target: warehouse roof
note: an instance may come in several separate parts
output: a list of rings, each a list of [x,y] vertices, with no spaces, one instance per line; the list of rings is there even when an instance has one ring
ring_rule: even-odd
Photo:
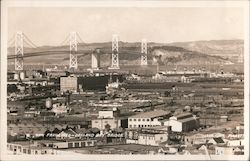
[[[182,113],[174,116],[179,120],[180,119],[182,119],[192,117],[192,114],[190,113]]]
[[[177,121],[183,122],[181,123],[188,122],[193,120],[197,120],[193,117],[188,117],[190,118],[187,118],[179,120]]]
[[[162,116],[168,115],[171,113],[168,111],[160,110],[157,110],[153,111],[145,112],[135,115],[134,115],[128,118],[154,118]]]

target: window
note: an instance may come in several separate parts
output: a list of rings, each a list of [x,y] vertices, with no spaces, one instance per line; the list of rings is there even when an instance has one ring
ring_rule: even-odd
[[[134,125],[134,129],[136,126],[137,125]]]
[[[145,121],[145,119],[142,119],[142,121]]]
[[[78,142],[76,143],[75,144],[76,149],[78,146],[79,148],[79,143]]]
[[[73,147],[73,143],[68,143],[68,147],[71,148]]]
[[[130,125],[130,128],[132,128],[132,125]]]
[[[81,147],[85,147],[85,142],[81,142]]]
[[[138,127],[141,127],[141,125],[138,125]]]
[[[87,142],[88,146],[91,146],[92,142],[90,141]]]
[[[10,146],[10,150],[13,150],[13,148],[11,144]]]
[[[133,120],[136,121],[136,119]]]
[[[160,140],[164,139],[162,138],[164,137],[160,137]]]
[[[37,150],[36,152],[35,150],[35,154],[38,154]]]
[[[95,121],[95,123],[99,123],[99,121]]]
[[[132,121],[132,119],[129,119],[129,121]]]
[[[140,125],[143,127],[144,127],[144,125]]]
[[[141,119],[138,119],[138,121],[141,121]]]
[[[150,121],[148,118],[147,121]]]

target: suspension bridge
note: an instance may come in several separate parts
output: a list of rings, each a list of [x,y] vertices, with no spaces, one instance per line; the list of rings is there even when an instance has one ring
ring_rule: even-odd
[[[141,65],[144,66],[148,65],[147,52],[148,47],[147,46],[147,40],[142,38],[141,45],[141,50],[140,52],[133,50],[129,50],[119,49],[119,39],[118,35],[113,35],[112,40],[111,49],[103,48],[92,48],[88,47],[77,32],[70,32],[62,42],[57,46],[65,46],[65,44],[69,46],[68,49],[60,50],[56,47],[51,47],[43,51],[35,51],[40,48],[29,39],[27,35],[22,32],[16,32],[16,34],[12,36],[8,42],[8,46],[14,48],[14,54],[8,54],[8,60],[14,59],[15,71],[23,71],[24,62],[25,58],[30,57],[42,56],[51,55],[60,55],[62,54],[69,55],[69,69],[78,69],[78,54],[85,55],[91,54],[91,68],[97,71],[100,67],[100,55],[105,54],[111,54],[111,64],[109,69],[120,69],[119,58],[119,53],[126,53],[135,54],[139,55],[140,59]],[[85,45],[83,49],[78,50],[79,43]],[[32,52],[24,51],[26,47],[33,49]]]

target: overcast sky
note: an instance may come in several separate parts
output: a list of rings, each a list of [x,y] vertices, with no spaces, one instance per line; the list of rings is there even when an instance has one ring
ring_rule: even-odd
[[[37,45],[56,45],[63,41],[70,31],[74,31],[78,32],[82,39],[86,42],[100,42],[111,41],[112,34],[119,34],[119,40],[131,42],[141,41],[145,37],[148,41],[165,43],[187,41],[229,39],[244,39],[244,23],[243,10],[240,8],[124,8],[54,8],[50,7],[38,8],[23,8],[19,7],[17,8],[10,8],[8,14],[8,33],[9,37],[13,36],[16,31],[22,31]]]

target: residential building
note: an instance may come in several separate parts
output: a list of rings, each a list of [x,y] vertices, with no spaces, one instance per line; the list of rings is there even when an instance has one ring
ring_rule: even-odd
[[[51,111],[55,113],[56,115],[65,114],[68,112],[68,109],[66,105],[58,103],[54,103],[56,104],[53,104]]]
[[[70,139],[75,138],[77,134],[74,130],[70,129],[66,129],[68,130],[64,130],[62,131],[57,135],[56,136],[57,139]]]
[[[208,141],[208,144],[219,145],[225,145],[226,144],[224,140],[220,137],[216,137],[211,139]]]
[[[8,134],[12,136],[21,135],[32,136],[37,137],[44,136],[44,134],[47,130],[51,130],[51,131],[55,129],[55,128],[60,129],[66,128],[67,125],[65,124],[52,124],[48,126],[47,124],[34,123],[30,123],[24,122],[25,123],[12,124],[14,123],[8,124],[8,128],[7,130]]]
[[[219,138],[219,137],[223,139],[225,138],[225,134],[219,133],[210,133],[194,132],[196,133],[191,133],[187,134],[184,136],[184,140],[183,141],[185,145],[203,144],[204,144],[208,141],[214,138]]]

